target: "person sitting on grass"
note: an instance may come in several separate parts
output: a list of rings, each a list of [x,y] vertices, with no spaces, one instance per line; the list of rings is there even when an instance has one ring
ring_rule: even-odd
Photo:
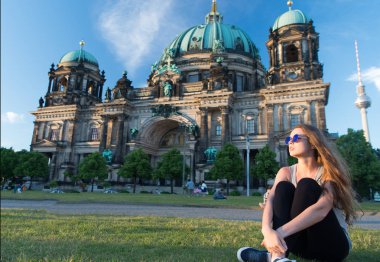
[[[218,190],[216,190],[213,196],[214,199],[217,200],[226,199],[225,195],[224,194],[224,190],[222,189]]]
[[[207,186],[204,180],[202,180],[201,185],[201,191],[203,194],[207,194],[208,193],[207,188]]]
[[[291,261],[286,257],[291,253],[302,258],[320,261],[342,261],[347,257],[352,246],[348,231],[348,226],[356,217],[355,209],[356,203],[354,190],[352,189],[350,177],[345,163],[337,152],[327,140],[321,131],[313,126],[303,124],[295,127],[285,142],[289,147],[289,154],[298,159],[298,164],[288,167],[281,168],[277,174],[274,184],[269,194],[264,208],[262,220],[262,233],[264,238],[261,244],[268,251],[262,251],[249,247],[240,248],[237,253],[238,261],[254,261],[258,262],[277,261]]]

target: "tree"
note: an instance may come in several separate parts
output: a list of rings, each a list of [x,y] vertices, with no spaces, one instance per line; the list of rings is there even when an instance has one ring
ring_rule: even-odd
[[[241,179],[243,175],[244,167],[243,161],[240,156],[239,151],[236,146],[228,143],[223,146],[222,150],[217,153],[214,165],[210,171],[210,173],[213,179],[227,179],[227,195],[229,195],[230,180],[237,180]]]
[[[150,163],[148,155],[141,149],[138,149],[133,151],[126,156],[123,164],[118,172],[119,175],[125,177],[132,178],[133,180],[133,193],[135,193],[136,189],[137,178],[143,179],[144,178],[150,178],[152,173],[152,169]]]
[[[266,187],[267,184],[267,180],[271,178],[274,178],[279,169],[279,164],[276,160],[276,153],[271,150],[267,144],[266,146],[259,150],[255,157],[255,164],[252,169],[253,173],[253,175],[264,180],[265,184]]]
[[[356,191],[363,197],[367,197],[371,198],[370,194],[370,188],[376,190],[380,190],[380,161],[372,147],[365,139],[363,131],[355,131],[349,128],[347,134],[338,138],[336,142],[338,148],[347,163],[352,176],[353,185]]]
[[[39,152],[33,151],[29,152],[25,150],[17,152],[18,156],[18,163],[16,168],[15,169],[15,174],[22,177],[29,176],[32,180],[37,177],[46,178],[47,178],[49,174],[48,171],[48,158],[43,154]],[[30,183],[29,189],[31,189],[31,187],[32,183]]]
[[[1,164],[0,168],[1,172],[1,185],[3,186],[4,183],[9,179],[13,178],[15,175],[14,171],[16,166],[18,162],[18,158],[16,153],[15,152],[12,148],[6,149],[8,148],[1,147],[0,150],[0,154]]]
[[[172,195],[173,193],[174,180],[181,178],[183,170],[183,163],[184,159],[179,150],[174,148],[162,155],[162,160],[158,163],[157,167],[154,172],[154,177],[157,178],[161,178],[168,179],[170,180],[171,190]]]
[[[94,152],[83,159],[79,166],[79,177],[83,179],[90,179],[91,181],[92,186],[91,188],[91,192],[93,192],[94,183],[95,179],[102,180],[106,179],[108,176],[108,171],[105,158],[98,152]]]

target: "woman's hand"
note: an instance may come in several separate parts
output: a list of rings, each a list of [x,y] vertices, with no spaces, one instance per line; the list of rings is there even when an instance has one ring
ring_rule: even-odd
[[[263,246],[271,253],[276,253],[285,254],[287,247],[286,243],[283,237],[276,231],[272,229],[271,229],[264,234],[264,239],[261,244]]]

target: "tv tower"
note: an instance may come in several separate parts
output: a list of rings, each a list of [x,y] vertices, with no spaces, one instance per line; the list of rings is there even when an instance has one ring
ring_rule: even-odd
[[[364,86],[361,80],[360,63],[359,59],[358,46],[356,39],[355,41],[355,47],[357,64],[358,78],[357,92],[358,96],[356,100],[355,101],[355,105],[360,109],[362,121],[362,126],[367,143],[368,142],[370,142],[370,138],[368,126],[367,115],[367,108],[371,106],[371,102],[370,98],[366,95]]]

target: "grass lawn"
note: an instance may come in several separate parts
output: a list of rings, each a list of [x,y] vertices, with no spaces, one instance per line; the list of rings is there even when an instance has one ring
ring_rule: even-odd
[[[172,218],[156,217],[133,217],[110,215],[57,215],[42,211],[1,209],[1,261],[166,261],[236,261],[236,250],[240,247],[248,245],[259,246],[261,239],[260,222],[230,221],[215,219]],[[371,230],[351,229],[351,234],[353,241],[353,250],[346,261],[378,261],[380,250],[380,236],[379,231]],[[296,258],[298,262],[307,261]]]
[[[76,203],[91,202],[114,203],[128,203],[143,204],[166,205],[191,206],[210,207],[238,208],[245,209],[259,209],[258,203],[262,201],[262,197],[254,196],[249,197],[243,196],[229,196],[227,200],[219,201],[214,201],[212,196],[190,197],[186,195],[166,194],[157,195],[155,194],[133,194],[129,193],[110,194],[106,194],[98,192],[90,193],[92,192],[54,194],[48,192],[36,191],[26,191],[20,194],[13,193],[13,191],[1,191],[1,199],[43,200],[56,200],[63,203]],[[373,212],[380,212],[380,202],[372,202],[369,201],[360,203],[362,211]]]

